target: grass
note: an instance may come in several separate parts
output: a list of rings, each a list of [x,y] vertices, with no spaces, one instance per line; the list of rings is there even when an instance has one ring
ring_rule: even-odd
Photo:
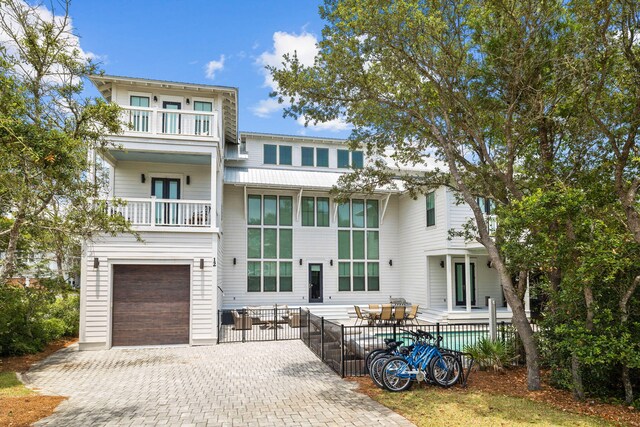
[[[22,384],[18,379],[15,372],[0,372],[0,398],[5,397],[20,397],[27,396],[35,394],[35,392],[29,389]]]
[[[543,403],[521,398],[476,391],[471,392],[459,389],[441,390],[415,386],[410,391],[401,393],[384,392],[380,390],[368,390],[368,394],[375,400],[404,416],[418,426],[427,426],[431,427],[444,426],[472,425],[476,427],[485,426],[528,426],[532,425],[547,426],[605,426],[614,425],[598,418],[578,415],[562,411]]]

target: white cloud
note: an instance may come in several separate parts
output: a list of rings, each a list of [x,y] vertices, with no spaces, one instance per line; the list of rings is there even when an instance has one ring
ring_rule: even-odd
[[[277,91],[277,86],[266,67],[270,66],[281,69],[284,55],[296,53],[301,63],[307,66],[312,66],[318,50],[316,45],[318,41],[315,35],[304,31],[300,34],[282,32],[278,31],[273,34],[273,48],[269,51],[265,51],[258,56],[255,62],[260,68],[260,72],[264,78],[263,86]],[[265,118],[289,104],[279,104],[275,99],[269,98],[260,101],[255,105],[251,109],[254,114],[259,117]]]
[[[305,127],[311,130],[320,132],[324,131],[335,132],[339,132],[349,130],[352,126],[341,118],[337,118],[326,122],[313,123],[313,122],[310,123]],[[302,126],[305,126],[306,119],[303,115],[297,118],[297,123]]]
[[[213,80],[215,77],[216,72],[220,71],[224,68],[225,56],[221,55],[219,60],[212,60],[207,63],[205,67],[205,73],[206,77]]]

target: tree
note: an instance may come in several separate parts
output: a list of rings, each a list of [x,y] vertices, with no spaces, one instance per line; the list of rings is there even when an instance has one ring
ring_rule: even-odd
[[[519,288],[512,276],[526,273],[511,270],[499,238],[492,237],[476,196],[490,197],[502,208],[507,207],[550,179],[553,164],[561,157],[566,140],[551,119],[563,104],[572,76],[563,73],[564,56],[572,41],[561,2],[489,2],[474,0],[459,2],[433,0],[411,1],[326,0],[319,13],[327,21],[314,66],[304,67],[295,55],[286,57],[282,69],[270,68],[279,89],[272,95],[289,105],[284,114],[295,117],[304,116],[307,122],[322,122],[342,117],[355,126],[349,139],[352,147],[365,147],[370,157],[383,156],[387,148],[393,148],[392,159],[406,164],[424,163],[430,155],[444,163],[445,168],[405,182],[412,194],[422,193],[444,181],[472,208],[474,222],[463,232],[483,245],[499,275],[505,297],[513,311],[513,321],[523,342],[527,361],[529,390],[540,388],[538,348],[524,310],[522,280]],[[381,168],[385,163],[379,160],[375,165],[353,174],[342,183],[348,189],[386,184],[398,175],[397,171]],[[535,164],[530,174],[526,167]]]
[[[0,0],[0,34],[5,41],[0,51],[0,174],[0,216],[8,219],[8,226],[0,230],[0,235],[6,243],[3,249],[5,257],[0,270],[0,284],[12,275],[16,266],[16,252],[20,241],[35,236],[47,234],[54,240],[88,238],[98,231],[107,232],[128,230],[124,219],[110,216],[103,205],[92,200],[99,195],[103,182],[93,153],[108,147],[103,135],[120,133],[121,127],[119,108],[98,99],[83,98],[82,94],[84,79],[89,75],[100,72],[97,66],[79,47],[78,39],[71,31],[67,2],[63,4],[63,15],[55,16],[56,10],[49,12],[38,6],[31,6],[19,0]],[[56,254],[62,253],[52,245],[49,249]]]

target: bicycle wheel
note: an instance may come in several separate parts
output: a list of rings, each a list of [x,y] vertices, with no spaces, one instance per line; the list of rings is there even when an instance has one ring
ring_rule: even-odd
[[[382,377],[383,383],[386,389],[393,392],[397,392],[406,390],[412,386],[412,375],[407,372],[411,370],[410,364],[402,357],[396,356],[387,360],[382,369]]]
[[[381,388],[385,388],[382,378],[382,370],[386,361],[393,356],[389,354],[384,353],[378,355],[373,361],[371,365],[370,376],[376,385]]]
[[[448,387],[454,384],[459,380],[462,370],[462,365],[458,357],[449,353],[444,353],[439,356],[435,356],[431,361],[429,365],[430,374],[434,381],[439,385],[443,387]]]
[[[370,373],[371,367],[371,365],[376,356],[377,356],[386,352],[386,350],[384,349],[375,349],[370,352],[367,355],[365,359],[365,373]]]

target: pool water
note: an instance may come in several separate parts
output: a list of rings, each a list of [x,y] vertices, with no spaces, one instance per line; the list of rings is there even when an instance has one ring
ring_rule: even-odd
[[[463,351],[466,346],[473,345],[483,338],[488,338],[490,332],[486,331],[452,331],[448,332],[439,332],[443,339],[441,346],[448,349],[458,351]],[[413,344],[413,337],[407,334],[399,333],[395,335],[397,340],[403,341],[405,346]],[[394,334],[390,334],[376,334],[375,336],[381,340],[385,338],[392,338]]]

